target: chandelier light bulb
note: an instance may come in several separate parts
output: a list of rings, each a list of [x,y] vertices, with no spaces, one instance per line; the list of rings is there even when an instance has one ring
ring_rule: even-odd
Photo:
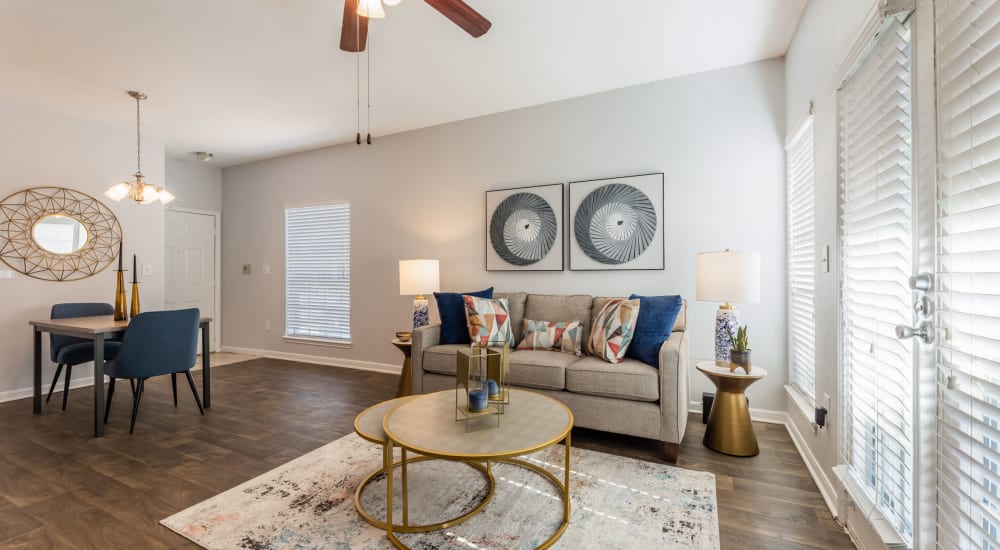
[[[385,18],[386,14],[382,6],[382,0],[360,0],[358,5],[357,12],[358,15],[371,19]]]

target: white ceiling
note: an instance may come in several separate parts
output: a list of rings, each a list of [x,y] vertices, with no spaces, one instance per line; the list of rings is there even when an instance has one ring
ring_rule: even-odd
[[[356,56],[338,49],[343,0],[0,0],[0,94],[65,114],[126,128],[134,124],[133,102],[123,91],[137,88],[151,97],[143,106],[144,132],[166,143],[169,156],[182,158],[199,149],[214,152],[217,165],[226,166],[331,144],[353,141],[356,128]],[[473,39],[421,0],[405,0],[371,25],[372,133],[377,136],[698,72],[784,55],[807,0],[466,0],[494,23],[484,38]]]

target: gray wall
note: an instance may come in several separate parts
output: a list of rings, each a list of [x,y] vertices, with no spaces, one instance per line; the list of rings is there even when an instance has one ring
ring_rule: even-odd
[[[692,356],[712,358],[715,303],[694,302],[696,253],[727,248],[758,251],[762,254],[761,304],[739,306],[751,326],[755,360],[771,374],[751,391],[755,407],[784,411],[787,344],[784,226],[784,63],[779,59],[657,82],[375,139],[374,146],[340,145],[223,170],[223,279],[224,345],[398,365],[401,356],[389,343],[394,330],[408,329],[411,297],[398,296],[397,260],[420,257],[440,259],[442,289],[464,291],[493,285],[500,290],[607,295],[679,293],[689,300]],[[612,272],[501,273],[485,271],[484,191],[491,189],[648,173],[665,172],[665,271]],[[352,288],[353,348],[346,349],[283,342],[283,207],[288,204],[346,198],[352,203]],[[694,396],[711,388],[701,375],[692,374]],[[241,275],[241,264],[254,264],[253,275]],[[272,265],[272,276],[261,275],[261,264]]]
[[[164,209],[162,205],[139,205],[128,199],[116,204],[102,195],[113,184],[127,180],[135,170],[135,130],[113,128],[56,114],[0,97],[0,199],[16,191],[30,187],[53,186],[72,188],[98,198],[116,214],[123,228],[125,257],[129,259],[134,252],[140,263],[152,265],[153,275],[140,277],[142,305],[146,310],[161,309],[163,302],[163,276]],[[0,401],[29,396],[31,383],[31,332],[27,324],[30,319],[48,318],[52,304],[59,302],[114,301],[115,273],[110,268],[90,278],[71,282],[55,282],[38,280],[16,273],[13,279],[0,278],[0,389]],[[164,180],[164,147],[149,136],[143,136],[143,172],[149,182],[160,185]],[[74,378],[80,384],[93,380],[92,370],[88,364],[74,370]],[[43,379],[48,385],[55,368],[48,361],[46,337]],[[0,263],[0,271],[9,271],[8,265]]]
[[[221,168],[199,161],[167,159],[165,163],[166,188],[177,198],[170,203],[169,207],[217,212],[221,212],[222,206],[222,172]]]
[[[808,111],[809,102],[814,101],[815,228],[817,250],[816,269],[816,397],[822,402],[825,394],[832,398],[830,421],[839,416],[839,382],[838,341],[839,307],[837,224],[837,120],[834,76],[853,44],[869,11],[874,5],[873,0],[811,0],[807,6],[786,56],[786,122],[789,135],[796,129]],[[789,401],[789,418],[805,440],[806,453],[814,456],[826,477],[833,480],[832,468],[838,461],[839,426],[835,422],[814,434],[810,425],[811,420]],[[823,245],[830,246],[831,269],[827,274],[821,270],[819,260]]]

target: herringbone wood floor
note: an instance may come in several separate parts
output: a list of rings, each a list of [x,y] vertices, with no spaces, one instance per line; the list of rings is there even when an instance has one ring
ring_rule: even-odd
[[[173,408],[168,376],[148,381],[134,436],[127,433],[131,399],[126,386],[114,400],[106,438],[91,438],[92,389],[72,390],[67,413],[59,412],[58,393],[40,416],[31,415],[30,398],[0,405],[0,548],[185,548],[194,546],[158,524],[159,520],[351,432],[355,415],[369,405],[393,396],[397,378],[391,375],[266,359],[213,368],[213,408],[201,418],[186,385],[179,385],[179,408]],[[698,416],[691,416],[678,466],[714,472],[717,478],[722,547],[735,549],[852,548],[850,541],[831,516],[783,426],[756,424],[762,454],[756,458],[738,459],[715,454],[700,445],[703,427]],[[576,446],[659,462],[658,445],[651,441],[580,429],[572,435]]]

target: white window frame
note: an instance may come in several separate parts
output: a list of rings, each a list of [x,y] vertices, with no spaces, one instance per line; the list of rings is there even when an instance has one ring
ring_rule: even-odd
[[[283,331],[283,340],[291,342],[337,347],[351,347],[351,310],[350,287],[351,223],[350,202],[346,200],[335,200],[293,204],[286,205],[284,209],[285,282],[284,302],[285,316]],[[335,325],[342,327],[339,334],[328,336],[304,333],[300,325],[291,321],[295,316],[291,310],[296,306],[292,301],[302,299],[301,294],[293,296],[298,290],[289,277],[301,276],[308,271],[297,272],[295,266],[295,258],[291,257],[294,252],[290,251],[289,230],[289,214],[294,211],[310,208],[325,207],[346,207],[346,231],[342,231],[335,225],[343,225],[343,220],[334,221],[335,226],[326,228],[331,231],[324,243],[328,244],[346,246],[346,260],[343,254],[327,250],[330,254],[340,261],[339,269],[346,271],[346,285],[342,284],[338,290],[342,292],[346,290],[346,303],[335,304],[337,318],[321,324],[315,332],[336,332]],[[311,289],[309,294],[316,294]],[[340,241],[331,242],[334,238]]]

